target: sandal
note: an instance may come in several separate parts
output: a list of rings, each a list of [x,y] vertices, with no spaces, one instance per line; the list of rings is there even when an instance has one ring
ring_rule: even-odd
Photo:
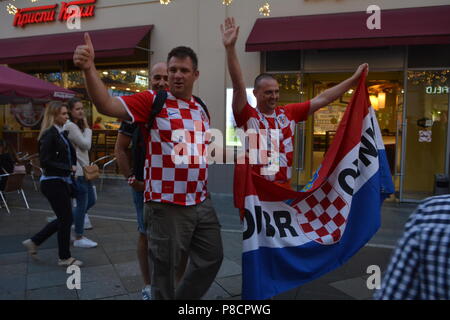
[[[30,255],[36,255],[37,253],[37,245],[30,239],[28,239],[22,242],[22,243],[25,247]]]
[[[72,257],[71,257],[67,259],[59,259],[58,262],[58,266],[63,266],[67,267],[73,265],[81,267],[83,264],[83,262]]]

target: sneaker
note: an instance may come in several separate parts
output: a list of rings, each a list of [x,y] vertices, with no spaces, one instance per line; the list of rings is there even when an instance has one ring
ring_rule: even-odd
[[[85,230],[89,230],[93,229],[93,227],[89,218],[88,214],[85,215],[84,224],[84,228]]]
[[[85,237],[82,237],[82,238],[78,240],[74,240],[73,242],[73,246],[75,247],[84,248],[92,248],[97,247],[98,244],[95,242]]]
[[[72,257],[71,257],[67,259],[58,259],[58,266],[68,267],[69,266],[73,265],[81,267],[83,264],[83,262]]]
[[[148,285],[144,287],[141,292],[142,292],[142,300],[152,300],[151,287],[151,285]]]
[[[22,244],[27,248],[28,252],[30,255],[34,255],[37,254],[37,245],[30,239],[28,239],[22,242]]]
[[[57,219],[57,216],[55,215],[53,216],[51,216],[47,217],[47,222],[49,222],[49,223]]]

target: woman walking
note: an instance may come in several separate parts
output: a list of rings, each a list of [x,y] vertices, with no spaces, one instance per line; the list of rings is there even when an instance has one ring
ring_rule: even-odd
[[[91,147],[92,137],[92,130],[89,128],[81,100],[75,98],[68,101],[69,113],[69,119],[64,126],[64,130],[68,131],[68,138],[75,148],[77,157],[76,170],[76,206],[73,210],[73,217],[75,229],[74,247],[89,248],[97,247],[97,243],[83,236],[85,227],[85,219],[87,212],[95,203],[95,197],[92,182],[85,179],[83,171],[83,167],[89,164],[89,151]]]
[[[70,249],[70,229],[72,224],[71,187],[71,175],[76,169],[76,153],[74,148],[69,141],[67,137],[67,132],[63,132],[63,127],[68,119],[68,109],[66,104],[58,101],[52,101],[47,105],[38,140],[40,162],[43,169],[43,174],[40,179],[42,192],[49,202],[57,218],[48,224],[39,232],[31,238],[23,241],[23,244],[31,255],[37,254],[37,248],[52,235],[57,232],[58,248],[58,252],[59,256],[58,265],[63,266],[75,265],[81,266],[82,262],[71,256]]]

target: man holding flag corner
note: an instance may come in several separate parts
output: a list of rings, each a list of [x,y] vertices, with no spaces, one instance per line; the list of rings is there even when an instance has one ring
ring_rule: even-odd
[[[256,110],[248,105],[244,81],[235,49],[239,29],[232,18],[227,18],[221,27],[223,43],[226,50],[229,70],[233,85],[233,110],[237,125],[267,138],[267,146],[263,140],[256,149],[267,147],[270,162],[253,162],[251,158],[255,147],[250,144],[248,151],[250,163],[236,164],[234,194],[236,207],[241,209],[243,221],[243,299],[266,299],[315,279],[340,266],[356,253],[375,233],[380,225],[380,212],[383,199],[394,190],[380,132],[374,111],[369,102],[365,81],[368,71],[368,64],[362,64],[351,77],[307,102],[277,107],[279,94],[278,83],[271,75],[263,74],[256,78],[254,89],[257,105]],[[329,104],[354,85],[358,85],[342,119],[333,142],[312,181],[300,192],[295,192],[288,186],[293,158],[293,140],[295,123],[306,120],[308,115]],[[275,170],[265,170],[271,166],[271,160],[276,162]],[[275,157],[269,155],[274,149]]]

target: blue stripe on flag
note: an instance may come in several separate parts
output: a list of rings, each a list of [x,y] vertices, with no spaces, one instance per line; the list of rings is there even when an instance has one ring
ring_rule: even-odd
[[[379,195],[381,186],[385,179],[381,177],[384,171],[380,169],[353,197],[352,205],[347,225],[341,240],[337,244],[329,245],[322,245],[312,241],[304,245],[296,247],[274,248],[263,247],[243,254],[243,282],[242,299],[267,299],[282,292],[292,289],[315,279],[340,266],[356,253],[361,247],[365,245],[376,232],[380,226],[380,212],[383,199]],[[386,157],[384,150],[379,150],[380,164],[387,164]],[[389,172],[390,185],[392,185],[391,177]]]

